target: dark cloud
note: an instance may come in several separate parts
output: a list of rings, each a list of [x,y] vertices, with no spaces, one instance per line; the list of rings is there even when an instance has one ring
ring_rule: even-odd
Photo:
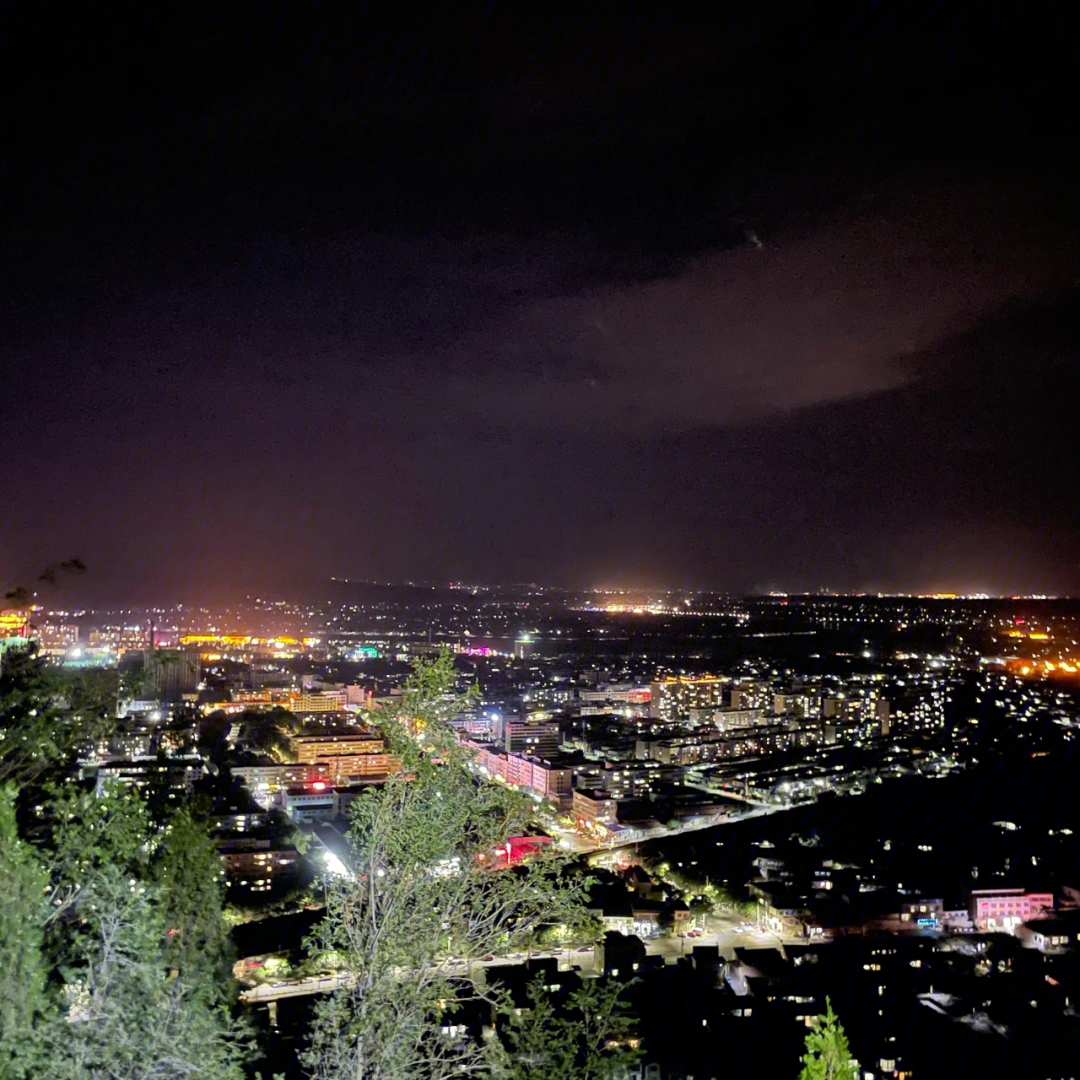
[[[101,589],[149,593],[298,585],[338,573],[384,576],[666,580],[729,587],[1075,586],[1077,524],[1064,401],[1076,354],[1067,307],[1044,305],[1078,278],[1073,120],[1059,112],[1069,93],[1068,40],[1040,15],[956,24],[915,6],[910,24],[883,10],[834,26],[776,4],[754,16],[698,8],[684,17],[600,4],[567,18],[488,11],[432,22],[416,10],[325,19],[271,4],[138,17],[118,36],[84,10],[81,23],[17,27],[44,58],[10,101],[19,127],[0,187],[9,212],[0,423],[17,456],[0,517],[0,571],[13,580],[78,550]]]

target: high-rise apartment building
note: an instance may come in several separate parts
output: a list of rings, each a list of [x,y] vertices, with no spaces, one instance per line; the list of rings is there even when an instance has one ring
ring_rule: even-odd
[[[717,708],[724,704],[724,694],[731,681],[716,677],[699,678],[671,678],[654,681],[651,685],[650,714],[652,718],[669,722],[685,718],[691,709]]]

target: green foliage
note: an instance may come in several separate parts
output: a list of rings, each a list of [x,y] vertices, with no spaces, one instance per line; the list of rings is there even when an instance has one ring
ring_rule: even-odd
[[[283,837],[283,842],[291,846],[301,855],[307,855],[311,847],[311,839],[309,835],[300,829],[294,826],[290,826]]]
[[[8,781],[23,785],[39,782],[57,770],[69,769],[77,755],[110,734],[115,726],[115,706],[120,684],[116,672],[91,672],[73,675],[46,663],[34,645],[7,650],[0,659],[0,783]]]
[[[240,1080],[241,1047],[230,1028],[228,1017],[217,1001],[215,986],[203,980],[186,978],[168,966],[165,906],[154,887],[129,880],[111,865],[93,881],[78,904],[79,929],[74,933],[62,989],[65,1018],[50,1029],[50,1076],[62,1080],[112,1080],[116,1078],[180,1078],[196,1076],[212,1080]]]
[[[850,1052],[848,1041],[828,998],[826,998],[827,1011],[823,1017],[817,1017],[812,1023],[812,1030],[806,1037],[807,1053],[802,1057],[803,1067],[799,1080],[850,1080],[858,1075],[858,1063]]]
[[[521,867],[496,871],[497,848],[526,828],[532,811],[527,800],[502,787],[478,783],[467,768],[469,759],[448,722],[463,707],[463,696],[453,694],[456,677],[451,659],[445,652],[438,660],[418,663],[398,715],[379,718],[391,750],[403,763],[401,774],[368,791],[353,804],[351,873],[334,881],[328,891],[326,916],[313,944],[337,955],[354,975],[352,983],[319,1002],[308,1061],[316,1080],[396,1080],[449,1077],[480,1069],[488,1050],[441,1034],[442,1017],[457,1002],[475,1001],[485,996],[471,960],[522,948],[543,923],[575,922],[584,908],[586,879],[563,873],[565,862],[559,855],[537,859]]]
[[[247,711],[240,717],[240,725],[243,737],[253,746],[270,755],[280,762],[295,762],[296,757],[291,747],[290,736],[302,730],[303,725],[293,713],[279,706],[265,712]]]
[[[51,876],[56,897],[64,892],[77,893],[112,866],[131,877],[144,877],[149,866],[151,852],[158,841],[144,800],[134,790],[113,784],[98,795],[82,786],[70,783],[65,785],[51,785],[44,790],[45,798],[37,808],[37,817],[48,825],[48,849],[51,854]]]
[[[73,676],[47,667],[29,650],[6,653],[0,684],[0,774],[13,781],[0,787],[0,870],[4,900],[0,920],[0,1080],[48,1077],[60,1080],[240,1080],[244,1045],[224,1003],[233,990],[227,975],[226,927],[221,914],[221,862],[201,823],[187,810],[163,821],[151,815],[145,798],[133,790],[112,786],[98,796],[76,779],[76,755],[105,730],[120,688],[115,679],[92,672]]]
[[[0,912],[0,976],[7,991],[0,1006],[0,1079],[46,1076],[67,1080],[129,1078],[239,1080],[242,1047],[225,1008],[227,943],[220,905],[220,862],[203,828],[186,812],[164,829],[155,829],[140,796],[114,788],[98,797],[72,786],[46,789],[47,806],[34,825],[44,844],[39,851],[19,838],[15,823],[13,787],[6,788],[0,801],[0,866],[5,884],[5,905]]]
[[[42,1059],[41,1032],[49,1013],[46,995],[46,965],[43,953],[45,923],[49,914],[47,896],[48,875],[33,848],[19,838],[16,827],[15,788],[10,785],[0,789],[0,879],[3,883],[3,901],[0,905],[0,1080],[23,1080],[40,1074]]]
[[[234,989],[231,973],[232,953],[227,924],[223,915],[223,870],[220,856],[204,825],[185,808],[179,811],[169,824],[153,861],[151,877],[159,892],[160,903],[168,927],[165,953],[168,966],[190,981],[203,983],[221,996]]]
[[[551,1077],[573,1077],[577,1080],[619,1080],[641,1055],[621,995],[623,986],[611,980],[589,980],[568,995],[565,1003],[559,1003],[543,984],[544,976],[537,976],[528,987],[530,1007],[519,1010],[506,998],[499,1005],[501,1024],[491,1074],[494,1080],[547,1080]]]
[[[532,945],[538,949],[566,946],[575,947],[595,943],[603,937],[604,929],[601,919],[584,911],[571,914],[569,921],[558,924],[546,924],[539,927],[533,936]]]

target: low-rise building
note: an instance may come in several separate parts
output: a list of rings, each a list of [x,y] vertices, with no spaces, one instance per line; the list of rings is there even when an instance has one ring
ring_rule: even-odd
[[[307,730],[291,737],[290,746],[299,763],[310,763],[329,760],[333,757],[383,753],[385,745],[384,740],[378,735],[366,728],[345,726],[313,731]]]
[[[1028,946],[1043,952],[1057,951],[1068,947],[1074,943],[1069,924],[1061,919],[1047,917],[1028,920],[1016,928],[1016,936]]]
[[[971,894],[969,908],[970,920],[977,930],[1002,930],[1013,933],[1020,924],[1040,917],[1046,912],[1053,910],[1054,900],[1052,893],[1030,893],[1021,888],[1012,889],[974,890]]]
[[[943,899],[925,899],[903,903],[900,910],[900,922],[912,928],[933,929],[939,928],[943,925],[945,918],[945,911]]]
[[[332,820],[338,814],[338,801],[332,786],[322,790],[312,790],[304,788],[286,789],[280,796],[282,809],[297,823],[313,823]]]
[[[272,847],[271,840],[263,838],[246,837],[219,840],[217,846],[225,868],[226,882],[256,892],[269,891],[275,880],[295,874],[299,868],[300,856],[294,847]]]
[[[614,824],[617,820],[618,800],[610,797],[607,792],[591,790],[574,790],[572,798],[572,814],[579,823],[590,825],[595,824]]]

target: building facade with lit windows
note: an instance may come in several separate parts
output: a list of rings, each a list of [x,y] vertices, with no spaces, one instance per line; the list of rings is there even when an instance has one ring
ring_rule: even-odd
[[[600,824],[615,824],[617,820],[618,800],[611,797],[606,791],[574,790],[572,800],[572,814],[576,821],[589,825]]]
[[[312,823],[331,820],[338,815],[339,807],[337,796],[333,788],[328,786],[324,789],[314,790],[320,788],[319,781],[309,787],[301,788],[289,788],[282,792],[279,798],[281,807],[291,819],[299,823]]]
[[[26,646],[32,638],[30,623],[30,615],[28,611],[16,610],[12,611],[0,612],[0,657],[9,648]]]
[[[268,761],[264,763],[231,766],[231,772],[234,777],[241,779],[252,792],[275,790],[295,785],[308,785],[314,781],[330,781],[330,765],[326,762],[298,763],[281,763]]]
[[[224,866],[226,883],[231,886],[238,886],[254,892],[268,892],[276,880],[285,877],[295,875],[299,867],[300,857],[295,848],[272,848],[269,839],[247,838],[219,840],[217,846]]]
[[[464,744],[476,753],[475,766],[490,777],[528,791],[537,797],[549,800],[562,810],[570,810],[574,773],[574,769],[567,765],[560,765],[558,761],[521,754],[507,753],[494,746],[463,740]]]
[[[554,720],[522,720],[501,718],[493,723],[493,732],[502,749],[507,752],[537,756],[551,756],[558,752],[562,742],[561,724]]]
[[[400,767],[399,760],[384,751],[375,753],[348,754],[331,757],[321,763],[327,768],[329,781],[332,785],[340,787],[384,778],[398,771]]]
[[[345,706],[348,702],[348,695],[345,690],[334,691],[292,693],[287,696],[287,706],[293,713],[313,712],[318,713],[343,711]]]
[[[41,627],[40,640],[42,651],[49,653],[57,653],[61,654],[79,642],[79,627],[74,624],[70,624],[47,622]]]
[[[685,718],[692,709],[720,708],[725,702],[725,696],[730,685],[730,679],[715,677],[698,678],[673,678],[654,681],[650,689],[650,715],[653,719],[669,722]]]
[[[386,745],[381,737],[366,729],[345,727],[321,731],[300,733],[291,737],[290,746],[299,763],[312,763],[318,761],[328,761],[336,757],[383,753]]]
[[[969,917],[977,930],[1006,930],[1012,932],[1021,924],[1036,919],[1053,910],[1054,898],[1052,893],[1030,893],[1022,889],[975,890],[970,894]]]

